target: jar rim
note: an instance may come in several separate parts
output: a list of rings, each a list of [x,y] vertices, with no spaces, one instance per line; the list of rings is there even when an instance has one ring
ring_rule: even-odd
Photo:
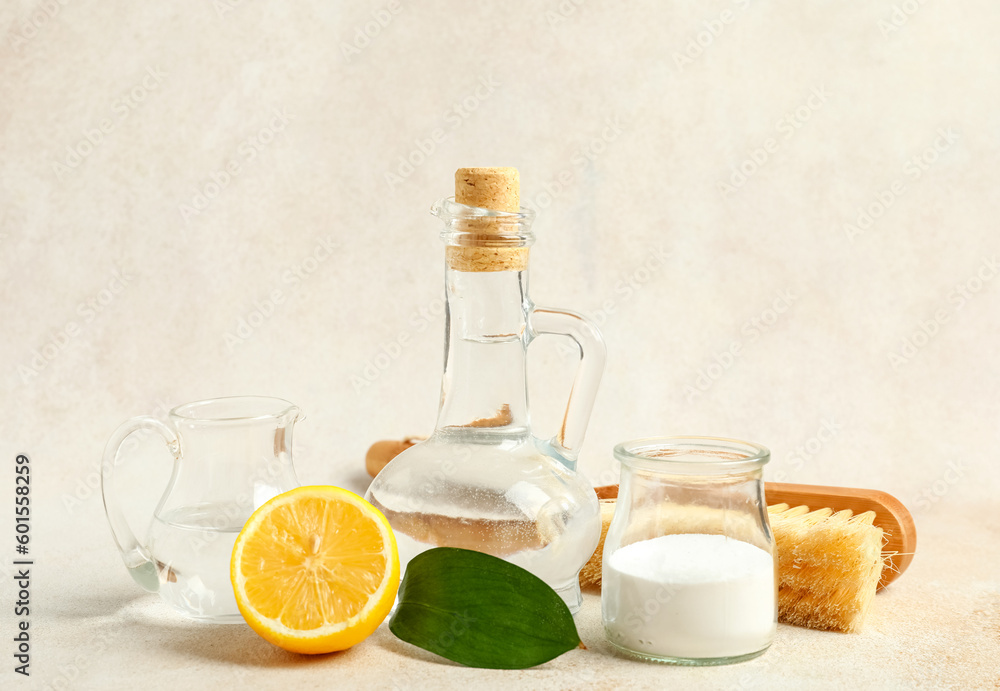
[[[759,469],[770,460],[770,451],[762,445],[732,438],[707,436],[654,436],[625,441],[615,446],[614,453],[616,460],[630,468],[687,475],[703,475],[747,472]]]

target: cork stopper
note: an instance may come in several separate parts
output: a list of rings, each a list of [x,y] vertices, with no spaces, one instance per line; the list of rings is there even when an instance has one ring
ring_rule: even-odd
[[[517,168],[507,167],[482,167],[478,168],[459,168],[455,174],[455,201],[461,204],[498,211],[517,213],[520,209],[519,190],[519,174]]]
[[[446,249],[446,256],[449,267],[455,270],[469,272],[519,271],[527,269],[528,247],[518,245],[514,240],[504,236],[510,234],[509,224],[505,224],[496,219],[487,217],[468,221],[466,232],[457,245],[449,245]],[[520,209],[518,169],[510,167],[459,168],[455,174],[455,201],[460,204],[502,212],[518,213]]]

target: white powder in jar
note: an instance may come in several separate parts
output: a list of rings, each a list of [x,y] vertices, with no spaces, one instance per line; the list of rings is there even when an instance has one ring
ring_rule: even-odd
[[[721,535],[695,534],[672,534],[630,544],[618,549],[604,562],[602,605],[606,634],[611,642],[628,650],[658,656],[685,658],[719,658],[739,656],[761,651],[772,642],[776,626],[776,600],[775,567],[772,555],[753,545]]]

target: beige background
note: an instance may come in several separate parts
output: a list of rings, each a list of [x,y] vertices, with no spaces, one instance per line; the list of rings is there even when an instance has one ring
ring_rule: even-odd
[[[33,688],[211,687],[239,681],[267,686],[449,687],[610,688],[626,683],[715,687],[994,687],[1000,642],[997,529],[1000,310],[998,156],[1000,152],[1000,12],[994,2],[799,2],[616,3],[599,0],[495,3],[61,2],[6,2],[0,10],[0,198],[2,457],[29,452],[34,470]],[[436,412],[442,348],[442,250],[428,206],[451,191],[453,169],[469,165],[519,166],[524,200],[539,209],[531,289],[536,302],[578,309],[602,323],[610,356],[580,468],[597,485],[618,477],[609,452],[617,441],[649,434],[715,434],[751,439],[772,448],[771,479],[885,489],[910,505],[922,540],[911,570],[878,600],[865,633],[845,637],[782,627],[774,650],[756,663],[718,670],[663,669],[613,658],[601,640],[596,597],[587,600],[580,627],[589,648],[525,673],[483,673],[433,663],[382,631],[346,655],[303,661],[273,650],[246,629],[199,628],[175,618],[133,585],[117,558],[95,487],[103,443],[121,420],[201,398],[256,392],[292,399],[309,415],[296,429],[295,461],[301,481],[364,489],[363,454],[374,440],[429,432]],[[555,341],[532,346],[531,403],[540,434],[555,429],[574,366]],[[139,507],[160,493],[166,472],[163,450],[147,440],[148,467],[130,463]],[[6,577],[0,592],[7,613],[13,592]],[[5,646],[4,685],[14,678]]]

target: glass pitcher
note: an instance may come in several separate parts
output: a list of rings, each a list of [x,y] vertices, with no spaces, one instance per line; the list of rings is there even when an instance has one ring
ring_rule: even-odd
[[[613,451],[622,468],[616,509],[605,540],[602,566],[602,605],[604,628],[609,642],[628,655],[646,660],[688,665],[715,665],[741,661],[758,656],[769,647],[775,635],[777,614],[774,545],[765,503],[762,469],[769,459],[769,451],[760,445],[724,438],[702,437],[662,437],[641,439],[618,445]]]
[[[155,592],[176,609],[193,618],[218,622],[242,622],[230,583],[229,564],[236,537],[251,513],[272,497],[299,486],[291,463],[292,426],[301,416],[301,410],[287,401],[275,398],[248,396],[213,399],[185,404],[170,410],[167,424],[146,415],[125,421],[113,434],[106,447],[102,467],[102,490],[105,508],[114,538],[130,574],[146,591]],[[119,450],[126,438],[141,429],[161,433],[174,460],[172,477],[154,512],[146,543],[140,542],[127,523],[117,497],[114,476]]]
[[[402,566],[419,553],[437,546],[459,547],[489,553],[526,568],[553,587],[575,613],[580,604],[578,573],[597,547],[601,524],[598,500],[592,486],[573,471],[603,369],[606,348],[596,327],[572,311],[536,307],[527,295],[527,260],[533,211],[521,208],[514,212],[473,207],[447,199],[432,206],[432,213],[445,223],[442,237],[446,244],[446,345],[440,407],[435,431],[429,439],[405,450],[388,464],[370,485],[366,498],[384,513],[395,531]],[[526,389],[525,364],[526,348],[540,333],[570,336],[580,348],[581,358],[561,429],[553,439],[543,440],[531,435]]]

